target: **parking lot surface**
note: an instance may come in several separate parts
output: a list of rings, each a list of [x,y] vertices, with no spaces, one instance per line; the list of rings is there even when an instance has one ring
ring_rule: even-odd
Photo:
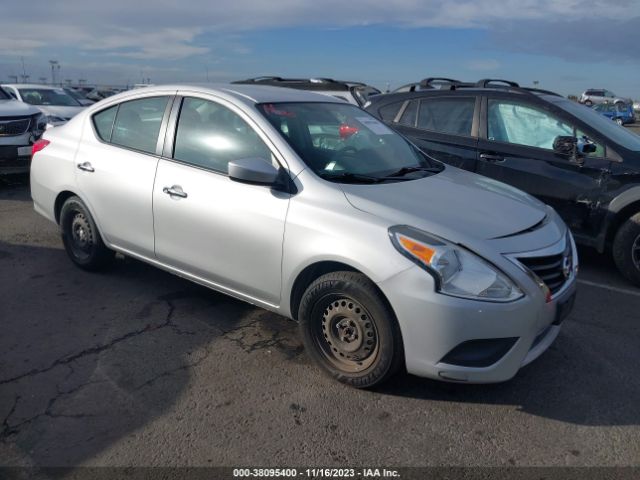
[[[322,374],[305,355],[295,323],[130,259],[120,258],[109,272],[91,275],[74,267],[64,253],[56,227],[33,212],[27,178],[0,179],[0,457],[3,465],[231,466],[504,465],[640,465],[640,290],[623,281],[608,258],[583,250],[577,306],[551,349],[507,383],[495,385],[448,384],[402,375],[375,391],[359,391],[338,384]]]

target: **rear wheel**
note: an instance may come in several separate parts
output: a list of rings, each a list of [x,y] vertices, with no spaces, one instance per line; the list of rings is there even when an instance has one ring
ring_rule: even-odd
[[[62,207],[60,215],[60,224],[63,243],[69,258],[78,266],[86,270],[93,271],[101,269],[113,260],[114,252],[108,249],[105,245],[94,221],[84,203],[78,197],[74,196],[67,199]]]
[[[615,121],[618,125],[623,126],[623,122],[622,118],[616,118]]]
[[[587,100],[583,103],[587,106],[591,107],[593,104],[591,100]]]
[[[613,256],[617,267],[622,274],[629,280],[640,287],[640,212],[631,217],[621,226],[616,234],[613,245]]]
[[[341,382],[359,388],[367,388],[372,387],[386,380],[397,371],[402,362],[403,351],[400,331],[393,313],[373,283],[362,274],[355,272],[333,272],[322,276],[310,285],[303,296],[299,311],[299,320],[305,347],[310,356],[331,376]]]

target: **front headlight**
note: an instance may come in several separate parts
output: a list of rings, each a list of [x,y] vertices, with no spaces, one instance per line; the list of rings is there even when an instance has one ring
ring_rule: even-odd
[[[389,229],[389,233],[392,243],[399,252],[431,274],[436,281],[436,288],[438,292],[452,296],[483,301],[502,302],[510,302],[522,297],[523,293],[514,282],[496,268],[475,254],[463,248],[409,226],[396,226]]]

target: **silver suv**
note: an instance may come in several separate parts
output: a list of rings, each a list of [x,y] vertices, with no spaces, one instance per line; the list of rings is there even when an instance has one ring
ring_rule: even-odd
[[[632,100],[628,98],[619,97],[609,90],[601,89],[588,89],[580,96],[579,102],[589,106],[597,104],[609,103],[616,104],[631,104]]]
[[[46,118],[37,108],[13,99],[7,92],[0,88],[0,175],[7,174],[27,173],[29,169],[33,143],[41,136],[46,127]]]
[[[281,88],[239,85],[197,87],[180,85],[150,87],[117,95],[83,111],[65,125],[47,131],[34,148],[31,182],[35,210],[59,225],[67,254],[78,267],[94,271],[111,262],[116,251],[298,321],[307,353],[334,378],[355,387],[372,387],[405,366],[410,373],[435,379],[460,382],[499,382],[509,379],[551,345],[573,303],[578,262],[572,235],[554,210],[513,187],[436,162],[362,109],[324,95]]]

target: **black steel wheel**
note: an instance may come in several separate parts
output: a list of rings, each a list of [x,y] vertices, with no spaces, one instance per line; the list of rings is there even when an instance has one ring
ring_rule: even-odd
[[[625,277],[636,285],[640,286],[640,213],[637,213],[623,223],[617,232],[614,240],[612,252],[615,263],[619,270]]]
[[[377,287],[362,274],[354,272],[333,272],[320,277],[309,286],[303,296],[298,315],[306,350],[313,359],[327,372],[333,377],[342,382],[358,388],[368,388],[383,382],[397,371],[403,360],[403,351],[400,331],[393,313]]]
[[[78,266],[86,270],[97,270],[103,267],[113,259],[114,253],[105,246],[95,223],[84,203],[78,197],[74,196],[67,199],[63,205],[60,214],[60,224],[63,243],[69,258]]]

